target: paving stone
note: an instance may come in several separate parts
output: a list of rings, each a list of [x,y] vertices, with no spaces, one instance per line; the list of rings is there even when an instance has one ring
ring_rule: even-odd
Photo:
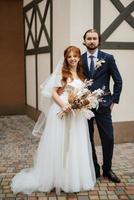
[[[98,195],[90,195],[89,198],[89,200],[99,200],[100,199]]]
[[[115,183],[110,182],[109,184],[108,182],[108,186],[115,186]]]
[[[82,196],[88,195],[88,192],[80,192],[76,194],[79,196],[81,195]]]
[[[6,172],[6,167],[0,167],[0,173],[2,173]]]
[[[109,185],[106,183],[100,182],[99,185],[101,187],[107,187]]]
[[[125,183],[116,183],[117,188],[119,186],[125,186]]]
[[[6,196],[3,192],[1,195],[0,193],[0,198],[2,198]]]
[[[58,196],[58,200],[66,200],[66,197],[64,196]]]
[[[126,186],[134,186],[134,183],[125,183]]]
[[[78,196],[78,200],[89,200],[88,196]]]
[[[125,189],[128,190],[133,190],[134,192],[134,186],[126,186]]]
[[[100,187],[99,190],[104,191],[105,190],[106,192],[108,187]]]
[[[107,194],[111,195],[116,193],[113,191],[107,191],[106,190]]]
[[[122,187],[117,187],[115,191],[115,192],[117,195],[124,194],[125,194],[125,189]]]
[[[6,197],[16,197],[16,195],[12,193],[8,193],[7,192]]]
[[[30,197],[32,196],[28,197],[28,200],[38,200],[38,198],[36,197]]]
[[[108,195],[108,198],[111,200],[117,200],[118,198],[118,196],[116,195]]]
[[[11,180],[14,175],[22,169],[31,167],[33,162],[33,152],[35,152],[38,145],[39,139],[32,136],[31,132],[35,123],[29,117],[25,116],[10,116],[0,117],[1,130],[0,139],[0,150],[1,154],[0,171],[0,200],[106,200],[104,199],[115,200],[117,199],[122,200],[134,200],[134,162],[133,164],[134,147],[133,143],[115,144],[113,159],[113,165],[112,170],[118,175],[121,180],[121,183],[114,183],[102,177],[98,179],[95,186],[93,190],[83,192],[75,193],[69,193],[69,194],[62,192],[59,196],[54,192],[49,193],[37,192],[29,196],[21,193],[17,194],[12,194],[10,187]],[[102,166],[102,150],[100,145],[96,147],[99,162]]]
[[[34,197],[36,196],[36,192],[34,192],[29,196]]]
[[[95,186],[94,189],[95,190],[97,191],[98,190],[99,192],[100,188],[99,186]]]
[[[28,197],[16,197],[16,200],[28,200]]]
[[[77,200],[77,196],[75,195],[70,196],[72,195],[68,195],[67,199],[70,200]]]
[[[3,193],[7,194],[11,193],[11,190],[10,189],[6,189],[4,190],[3,188]]]
[[[107,194],[106,191],[98,191],[99,195],[106,195]]]
[[[96,190],[91,190],[90,192],[89,190],[89,195],[98,195],[98,191]]]
[[[56,197],[49,197],[49,200],[56,200]]]
[[[120,200],[128,200],[130,198],[126,195],[120,195],[118,196]]]
[[[100,195],[99,199],[100,198],[102,200],[107,200],[108,198],[108,196],[106,195]]]
[[[46,197],[46,193],[40,192],[36,192],[36,194],[35,192],[36,196],[41,197]]]
[[[108,190],[111,191],[115,191],[116,189],[116,187],[108,187]]]
[[[134,183],[134,179],[129,179],[128,182],[130,183]]]
[[[6,181],[2,181],[1,185],[4,186],[8,185],[10,183]]]
[[[126,190],[126,194],[131,195],[133,195],[134,193],[134,191],[132,190]]]
[[[46,193],[46,196],[49,197],[55,197],[56,195],[56,193],[54,192],[50,192],[52,193]],[[60,194],[59,193],[59,195],[60,195]]]
[[[27,198],[28,200],[28,195],[21,193],[16,194],[16,197],[19,198]]]
[[[134,195],[128,195],[128,196],[130,200],[134,200]]]
[[[38,200],[47,200],[47,197],[38,197]]]

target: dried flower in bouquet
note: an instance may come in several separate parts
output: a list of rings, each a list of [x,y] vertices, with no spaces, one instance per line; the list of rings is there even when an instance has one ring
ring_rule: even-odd
[[[82,111],[85,116],[85,117],[89,119],[94,116],[93,112],[91,110],[92,108],[96,108],[97,109],[101,100],[101,98],[104,93],[105,92],[101,89],[98,89],[92,92],[88,89],[88,86],[92,84],[92,81],[85,81],[82,86],[78,89],[74,88],[75,87],[69,86],[66,89],[66,90],[68,93],[68,102],[71,106],[71,110],[74,115],[75,113],[75,111]],[[57,113],[60,118],[61,118],[67,113],[64,111],[60,111],[62,112]]]

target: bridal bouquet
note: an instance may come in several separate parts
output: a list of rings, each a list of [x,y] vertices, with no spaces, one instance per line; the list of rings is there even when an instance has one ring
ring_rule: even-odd
[[[101,100],[102,102],[102,97],[104,94],[104,89],[98,89],[92,92],[88,89],[88,86],[92,84],[92,81],[85,81],[79,89],[77,89],[73,87],[68,85],[66,89],[69,95],[68,96],[68,102],[71,106],[71,110],[74,115],[75,115],[76,111],[80,111],[83,112],[83,113],[87,119],[92,119],[90,118],[94,117],[94,113],[90,110],[93,109],[98,109],[99,103]],[[64,111],[59,111],[61,112],[57,113],[60,118],[61,118],[67,113]]]

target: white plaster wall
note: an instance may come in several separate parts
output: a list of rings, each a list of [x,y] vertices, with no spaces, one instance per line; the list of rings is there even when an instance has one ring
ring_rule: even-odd
[[[36,108],[36,82],[35,67],[35,56],[33,55],[31,56],[26,56],[26,90],[27,104],[35,108]]]
[[[79,47],[83,53],[86,50],[82,43],[83,41],[83,35],[88,29],[93,27],[93,0],[53,0],[53,59],[54,67],[60,58],[63,53],[64,49],[69,45],[75,45]],[[134,121],[134,108],[133,104],[134,100],[133,81],[134,67],[133,60],[134,54],[134,50],[102,50],[110,53],[114,55],[119,69],[123,79],[123,90],[121,95],[120,104],[115,106],[113,110],[113,121],[117,122],[118,121]],[[100,2],[102,2],[101,11],[101,32],[103,32],[106,28],[116,17],[119,13],[110,1],[104,0]],[[108,41],[134,41],[134,31],[127,22],[123,22],[113,33],[108,39]],[[121,1],[126,7],[133,0],[121,0]],[[42,58],[39,64],[43,66],[43,60]],[[25,4],[29,0],[24,0]]]
[[[53,53],[53,69],[63,53],[64,49],[70,44],[70,0],[53,0]],[[24,0],[23,2],[23,6],[25,6],[33,0]],[[41,38],[41,41],[40,46],[43,46],[41,45],[46,44],[46,40],[43,38]],[[41,7],[44,6],[44,5],[46,1],[44,1],[40,3],[39,6],[42,13],[42,11]],[[39,32],[40,24],[40,23],[37,16],[37,24],[38,22],[37,32]],[[29,41],[28,48],[29,50],[32,46],[32,42],[30,41]],[[46,20],[47,27],[50,26],[48,20]],[[32,16],[30,14],[31,11],[30,10],[28,17]],[[27,34],[27,28],[26,26],[26,30],[25,34]],[[87,1],[89,0],[85,0]]]
[[[23,6],[25,6],[33,0],[23,0]]]
[[[70,0],[53,0],[53,68],[54,68],[56,64],[63,54],[64,49],[70,44],[70,33],[71,35],[70,28],[70,24],[71,20],[70,13]]]
[[[46,17],[45,24],[47,28],[48,34],[50,34],[50,19],[49,21],[50,17],[50,9],[48,9],[47,16]],[[48,45],[48,43],[46,38],[44,32],[42,32],[41,39],[39,45],[39,47],[46,46]],[[44,9],[46,5],[46,2],[48,1],[44,0],[42,1],[38,4],[38,8],[39,7],[42,17],[44,16]],[[37,15],[37,37],[39,37],[40,30],[41,26],[40,20],[38,14]]]
[[[134,106],[132,106],[134,101],[134,93],[132,87],[133,83],[133,72],[134,74],[133,62],[134,50],[102,50],[108,52],[114,55],[115,58],[120,72],[122,76],[123,82],[123,88],[121,96],[119,105],[115,105],[113,111],[113,121],[133,121],[134,119]],[[128,42],[134,42],[134,31],[132,27],[125,21],[124,20],[111,35],[107,40],[107,41]],[[111,24],[115,18],[120,14],[115,7],[110,1],[104,0],[102,1],[101,10],[101,34],[108,26],[110,22]],[[132,1],[133,0],[121,0],[122,3],[125,7],[129,5]]]
[[[116,8],[112,3],[111,1],[103,0],[101,6],[101,19],[102,17],[101,24],[101,33],[113,22],[120,13],[119,12]],[[120,25],[111,35],[107,40],[108,41],[128,42],[134,42],[134,31],[132,27],[125,21],[123,21]],[[122,3],[125,7],[129,5],[132,1],[133,0],[121,0]]]
[[[85,51],[85,48],[83,44],[83,36],[86,30],[87,30],[93,27],[93,1],[91,0],[83,0],[85,1],[79,0],[70,0],[70,44],[78,46],[80,48],[82,52]]]
[[[35,39],[35,30],[34,32],[35,28],[35,14],[33,17],[33,22],[31,28],[31,30],[33,34],[33,38]],[[34,47],[31,37],[30,37],[28,42],[27,49],[33,49]],[[27,38],[27,37],[29,29],[28,28],[26,20],[25,23],[25,43]],[[30,24],[31,18],[31,17],[33,10],[32,9],[28,11],[27,14],[28,20]]]
[[[38,54],[37,64],[38,68],[38,96],[39,110],[40,108],[40,95],[41,89],[40,91],[40,86],[47,78],[50,74],[50,53],[45,53],[47,54]]]
[[[112,113],[113,119],[114,122],[123,121],[133,121],[134,119],[134,108],[133,104],[134,100],[133,82],[134,67],[133,60],[134,54],[134,50],[102,50],[113,54],[116,60],[118,67],[123,79],[123,88],[121,96],[119,105],[115,105]],[[80,47],[81,51],[84,52],[85,48],[82,44],[83,40],[82,37],[86,30],[93,27],[93,0],[84,0],[84,4],[82,0],[70,0],[70,43]],[[106,0],[103,0],[101,6],[101,32],[103,32],[106,28],[119,14],[117,10],[111,2]],[[124,21],[113,33],[108,39],[107,41],[123,41],[134,42],[134,31],[127,22]],[[131,0],[121,0],[125,7],[126,6],[133,1]],[[77,10],[76,8],[75,10],[76,6],[77,4]]]
[[[134,119],[134,108],[133,104],[134,100],[133,79],[134,81],[133,77],[134,71],[133,64],[134,50],[105,50],[108,52],[114,55],[117,64],[120,72],[122,76],[123,82],[123,87],[120,99],[119,105],[115,105],[113,111],[113,121],[133,121]]]
[[[32,56],[27,56],[26,59],[26,76],[27,100],[27,104],[35,108],[36,108],[36,78],[35,61],[35,57],[34,55]],[[37,57],[37,69],[38,75],[37,73],[38,81],[38,103],[38,107],[40,110],[40,85],[50,74],[50,53],[45,53],[47,54],[38,54]],[[48,31],[49,34],[50,32],[50,20],[49,22],[50,16],[50,11],[48,11],[45,23]],[[39,45],[41,47],[48,44],[44,35],[44,33],[43,32]],[[39,7],[42,15],[43,16],[44,9],[46,2],[45,0],[38,4]],[[38,37],[40,30],[41,25],[40,22],[38,15],[37,16],[37,37]],[[31,49],[33,48],[33,44],[30,36],[27,49]],[[33,23],[31,29],[34,37],[35,39],[35,25],[34,20],[33,18]],[[27,15],[30,23],[32,12],[32,10],[31,10],[27,12]],[[28,33],[28,29],[26,21],[25,24],[25,31],[26,37]],[[24,0],[24,6],[31,2],[30,0]]]

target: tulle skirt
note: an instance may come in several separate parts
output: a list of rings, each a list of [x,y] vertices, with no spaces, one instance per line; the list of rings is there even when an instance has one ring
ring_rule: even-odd
[[[65,116],[61,119],[57,114],[60,110],[59,106],[54,102],[49,111],[44,131],[41,137],[37,151],[35,155],[34,166],[28,169],[23,169],[13,177],[11,184],[11,188],[14,193],[22,192],[26,194],[30,194],[37,191],[48,192],[54,188],[58,191],[62,190],[66,192],[76,192],[93,189],[96,181],[94,167],[92,157],[92,152],[87,121],[83,114],[79,112],[75,116],[71,113]]]

